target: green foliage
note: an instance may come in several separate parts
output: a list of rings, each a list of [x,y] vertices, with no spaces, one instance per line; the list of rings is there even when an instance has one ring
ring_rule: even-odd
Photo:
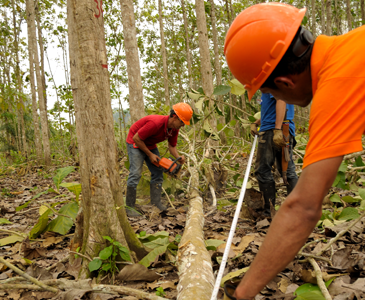
[[[96,271],[98,270],[111,273],[113,276],[119,270],[117,266],[117,258],[120,257],[124,261],[131,261],[131,259],[128,248],[127,248],[118,242],[114,240],[108,236],[102,236],[105,240],[109,241],[110,245],[99,252],[99,257],[92,260],[88,265],[90,272]]]
[[[162,287],[158,287],[157,289],[156,287],[156,293],[154,293],[158,296],[162,297],[166,295],[166,293],[165,293],[163,288]]]
[[[48,231],[56,232],[62,235],[64,235],[70,230],[74,223],[79,207],[78,203],[74,202],[71,202],[61,207],[58,213],[64,215],[69,216],[67,217],[63,216],[59,216],[57,217],[49,223],[46,229]]]
[[[320,300],[325,299],[321,292],[319,287],[317,285],[309,283],[306,283],[297,288],[295,292],[294,293],[297,297],[293,300]],[[334,278],[324,283],[326,284],[327,289],[334,279]]]
[[[56,187],[56,190],[59,194],[59,188],[61,183],[65,177],[74,171],[75,171],[75,167],[71,166],[67,167],[66,167],[58,169],[56,174],[53,178],[54,183]]]
[[[67,188],[70,192],[74,193],[76,197],[76,202],[78,202],[79,196],[82,190],[81,184],[77,182],[72,182],[68,183],[61,183],[60,186],[63,187]]]
[[[4,218],[0,218],[0,225],[7,224],[11,224],[13,223],[8,220]]]
[[[221,240],[209,239],[204,241],[206,242],[205,243],[207,250],[211,250],[216,251],[219,246],[224,243],[225,243],[225,242]]]

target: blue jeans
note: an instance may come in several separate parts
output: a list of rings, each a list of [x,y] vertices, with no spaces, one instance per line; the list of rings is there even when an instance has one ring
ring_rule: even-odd
[[[146,162],[147,166],[151,173],[151,180],[150,184],[158,183],[162,185],[163,179],[163,170],[153,164],[145,153],[141,150],[137,148],[134,148],[132,144],[127,143],[127,148],[129,159],[130,165],[129,169],[130,173],[127,182],[127,186],[136,188],[140,180],[142,172],[143,164],[144,160]],[[158,148],[150,150],[153,154],[160,156]]]
[[[272,172],[272,168],[276,160],[278,170],[282,176],[282,149],[274,146],[273,139],[273,130],[267,130],[259,133],[259,138],[255,168],[255,176],[258,181],[262,183],[275,183]],[[289,179],[293,179],[298,177],[295,171],[295,165],[292,158],[293,150],[293,145],[294,137],[290,134],[289,143],[289,147],[290,161],[288,162],[287,177]]]

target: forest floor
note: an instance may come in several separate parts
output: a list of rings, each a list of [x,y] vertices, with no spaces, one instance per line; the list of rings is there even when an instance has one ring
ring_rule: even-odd
[[[0,224],[0,239],[10,237],[0,248],[1,256],[14,265],[39,280],[60,279],[74,280],[78,273],[78,259],[71,265],[68,261],[71,240],[74,232],[74,225],[66,235],[46,231],[30,242],[26,235],[38,221],[40,215],[39,211],[41,206],[71,199],[74,195],[64,188],[60,188],[61,197],[53,193],[43,193],[20,211],[15,209],[54,185],[52,178],[57,168],[45,171],[41,168],[35,167],[26,169],[17,168],[9,169],[6,175],[0,176],[0,218],[10,221]],[[329,291],[333,299],[365,299],[365,217],[335,242],[328,251],[321,255],[324,259],[317,259],[314,255],[324,248],[329,239],[335,236],[352,222],[339,222],[330,227],[316,228],[308,239],[310,243],[296,259],[292,262],[272,281],[263,290],[255,299],[324,299],[316,285],[304,285],[305,291],[302,297],[292,295],[304,283],[317,283],[313,267],[305,258],[312,255],[320,266],[324,280],[330,284]],[[167,211],[160,213],[147,204],[148,196],[141,196],[138,208],[144,214],[139,217],[129,219],[134,231],[142,236],[167,231],[170,242],[177,241],[184,231],[189,200],[183,192],[173,200],[174,210],[164,198],[166,205],[170,206]],[[264,239],[271,221],[257,214],[249,219],[243,213],[238,222],[230,252],[225,275],[235,271],[231,278],[242,277],[246,267],[250,266]],[[216,210],[212,210],[209,190],[202,194],[206,215],[204,226],[204,232],[212,259],[213,269],[216,275],[223,253],[235,210],[236,204],[224,199],[225,191],[218,192],[218,205]],[[138,289],[153,294],[157,293],[164,298],[176,299],[178,278],[174,252],[168,252],[157,256],[149,267],[159,275],[151,277],[150,281],[132,281],[136,278],[130,273],[121,280],[118,276],[112,284]],[[10,278],[18,276],[13,270],[0,263],[0,299],[26,300],[35,299],[62,299],[66,300],[83,299],[103,300],[112,299],[138,299],[131,296],[124,296],[112,294],[98,293],[91,290],[79,290],[64,292],[55,296],[52,292],[26,289],[4,289],[1,284],[10,283]],[[66,177],[65,182],[80,182],[79,173],[74,172]],[[282,202],[287,194],[285,188],[279,188],[277,203]],[[108,276],[102,279],[101,283],[110,284],[112,279]],[[312,293],[312,298],[304,298],[307,292]],[[125,179],[127,172],[121,172],[121,179]],[[327,203],[328,209],[336,209]]]

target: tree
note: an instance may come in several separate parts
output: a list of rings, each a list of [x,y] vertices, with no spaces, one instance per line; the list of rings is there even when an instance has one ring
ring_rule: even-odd
[[[165,103],[165,104],[169,106],[170,106],[169,89],[168,74],[167,59],[164,32],[163,19],[162,4],[162,0],[158,0],[159,12],[160,35],[161,45],[161,53],[163,64],[164,89]]]
[[[114,124],[112,115],[109,76],[106,52],[103,15],[101,1],[85,0],[68,0],[68,27],[71,73],[71,82],[76,112],[76,128],[80,157],[80,169],[83,198],[81,207],[78,214],[75,235],[73,245],[74,249],[81,247],[80,252],[90,257],[96,257],[106,245],[103,236],[108,236],[118,241],[136,253],[138,258],[142,258],[147,252],[138,240],[129,224],[124,207],[123,195],[119,175],[117,161],[117,147],[114,135]],[[88,261],[84,260],[80,278],[88,277]]]
[[[136,34],[134,11],[133,4],[133,0],[120,0],[121,8],[123,28],[126,58],[128,78],[129,96],[130,111],[132,123],[136,122],[136,121],[145,116],[141,75],[137,41]]]
[[[186,13],[185,4],[185,0],[181,0],[181,5],[183,14],[183,18],[185,35],[186,55],[187,64],[188,68],[188,73],[189,87],[192,88],[192,68],[190,48],[189,44],[190,42],[188,28],[188,23]]]

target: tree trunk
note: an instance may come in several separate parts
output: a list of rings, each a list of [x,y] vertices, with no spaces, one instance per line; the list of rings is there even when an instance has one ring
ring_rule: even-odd
[[[168,77],[167,58],[165,44],[164,31],[163,22],[162,1],[163,0],[158,0],[159,12],[160,35],[161,43],[161,53],[163,64],[163,68],[164,86],[164,90],[165,104],[169,106],[170,106],[169,89]]]
[[[19,38],[18,33],[19,35],[19,30],[17,30],[15,5],[14,0],[12,0],[13,21],[14,45],[16,56],[16,62],[15,73],[17,88],[19,93],[22,93],[22,89],[23,90],[21,77],[19,63],[20,65],[19,54],[19,45],[18,40]],[[22,142],[22,151],[25,156],[27,156],[28,149],[28,145],[26,140],[26,136],[24,120],[24,104],[23,99],[20,95],[18,99],[19,103],[19,107],[20,106],[18,110],[19,111],[18,126],[20,129],[20,134]]]
[[[331,5],[332,1],[331,0],[327,0],[326,5],[327,12],[326,15],[327,22],[326,27],[326,33],[328,36],[332,35],[332,9]]]
[[[227,18],[229,26],[231,25],[232,21],[230,13],[229,4],[228,0],[225,0],[225,5],[227,16]]]
[[[348,31],[351,31],[352,29],[352,22],[351,7],[350,0],[346,0],[346,9],[347,17]]]
[[[186,51],[186,58],[188,67],[188,71],[189,87],[192,88],[192,68],[190,48],[189,44],[190,42],[188,30],[188,24],[186,12],[185,7],[185,0],[181,0],[182,9],[183,15],[184,27],[185,33]]]
[[[92,0],[70,0],[67,2],[68,8],[68,26],[71,73],[71,83],[74,99],[76,115],[76,131],[78,140],[80,159],[80,169],[83,198],[81,208],[78,216],[82,221],[76,225],[76,231],[73,244],[73,248],[81,247],[80,252],[90,257],[96,257],[107,244],[102,236],[108,236],[120,242],[136,253],[138,258],[142,258],[147,252],[137,238],[128,221],[125,211],[117,161],[117,147],[114,132],[114,125],[111,106],[110,88],[104,32],[104,26],[101,1],[96,2]],[[79,277],[84,278],[88,276],[88,261],[84,259],[82,270]]]
[[[360,0],[361,2],[361,19],[362,17],[361,21],[361,25],[365,25],[365,0]]]
[[[339,5],[338,0],[335,0],[335,24],[337,29],[336,31],[336,35],[338,35],[342,34],[341,23],[341,16],[340,9]]]
[[[29,30],[30,42],[32,46],[33,55],[35,68],[37,81],[37,88],[39,103],[40,114],[41,124],[42,138],[44,154],[44,160],[46,165],[49,166],[51,163],[51,156],[49,136],[49,131],[47,118],[47,114],[44,103],[43,90],[43,86],[41,76],[38,54],[37,42],[36,39],[35,16],[34,4],[33,0],[26,0],[27,12],[27,17],[29,18],[30,26]]]
[[[312,32],[313,36],[316,36],[316,16],[315,14],[316,10],[315,3],[316,5],[316,0],[311,0],[311,11],[312,27]]]
[[[179,275],[179,283],[177,288],[178,292],[177,299],[182,300],[189,300],[193,299],[206,300],[210,299],[212,294],[215,280],[213,274],[211,258],[206,248],[204,241],[204,234],[203,230],[204,224],[203,200],[200,196],[196,189],[199,185],[199,174],[197,169],[189,166],[189,171],[191,175],[191,186],[194,188],[190,190],[190,195],[189,210],[187,216],[185,228],[183,235],[179,244],[179,248],[177,256],[177,263]],[[189,140],[185,135],[184,138],[189,145],[190,157],[194,160],[193,165],[196,166],[198,165],[193,144]]]
[[[137,40],[136,36],[135,19],[134,13],[133,0],[120,0],[122,17],[124,40],[126,56],[127,70],[128,76],[129,98],[129,102],[132,124],[145,116],[145,111],[143,97],[143,92],[141,76],[140,65]]]
[[[199,49],[201,64],[201,70],[202,86],[204,93],[207,97],[213,97],[213,81],[211,64],[210,59],[210,55],[206,21],[204,0],[195,0],[196,8],[196,13],[197,25],[199,36]],[[216,131],[216,119],[213,112],[213,116],[209,120],[210,126]],[[213,108],[213,102],[211,99],[209,102],[209,109],[212,110]],[[211,145],[215,145],[215,142],[212,141]]]
[[[326,30],[326,26],[325,13],[326,13],[325,4],[326,0],[321,0],[321,34],[325,34]]]
[[[30,67],[30,81],[31,85],[32,103],[32,113],[34,126],[35,144],[37,158],[39,161],[43,161],[42,145],[41,141],[39,125],[39,116],[37,110],[38,108],[37,103],[35,86],[34,69],[34,49],[33,51],[34,45],[33,38],[31,33],[32,31],[32,17],[34,25],[34,9],[32,14],[29,10],[28,4],[29,0],[26,1],[27,7],[27,18],[28,40],[28,48]]]

